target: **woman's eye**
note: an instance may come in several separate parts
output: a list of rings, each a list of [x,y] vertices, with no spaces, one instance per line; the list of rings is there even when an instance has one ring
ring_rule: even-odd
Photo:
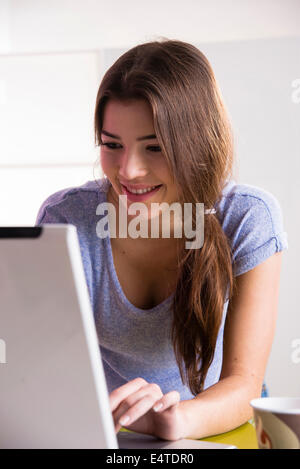
[[[116,147],[116,145],[121,145],[114,142],[109,142],[103,143],[104,142],[100,143],[101,146],[105,146],[110,149],[115,150],[113,149],[118,149],[121,147]],[[161,150],[160,146],[148,146],[147,149],[148,150],[152,152],[161,152]]]
[[[101,146],[105,146],[109,148],[110,149],[115,149],[117,148],[113,146],[115,145],[119,145],[116,143],[112,142],[108,142],[106,143],[101,143]]]
[[[160,146],[150,146],[152,147],[147,147],[148,150],[155,152],[161,152],[161,150]]]

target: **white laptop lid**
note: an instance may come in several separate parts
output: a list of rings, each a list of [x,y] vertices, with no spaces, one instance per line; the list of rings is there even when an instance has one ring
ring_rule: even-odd
[[[147,435],[120,432],[116,438],[92,310],[83,268],[76,227],[69,224],[45,224],[38,227],[26,227],[0,228],[0,448],[78,448],[115,449],[119,448],[138,449],[231,449],[235,446],[186,439],[170,442],[157,439]]]
[[[109,404],[108,395],[89,296],[84,273],[76,229],[74,225],[46,224],[39,227],[0,228],[0,336],[2,347],[2,364],[0,360],[0,448],[118,448]]]

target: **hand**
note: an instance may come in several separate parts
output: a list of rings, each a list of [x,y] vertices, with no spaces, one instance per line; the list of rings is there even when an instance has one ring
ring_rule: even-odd
[[[111,392],[110,397],[110,402],[116,434],[122,426],[130,430],[159,437],[168,440],[176,440],[184,437],[184,418],[179,404],[180,398],[180,394],[176,391],[172,391],[164,395],[157,384],[149,383],[142,378],[136,378]]]

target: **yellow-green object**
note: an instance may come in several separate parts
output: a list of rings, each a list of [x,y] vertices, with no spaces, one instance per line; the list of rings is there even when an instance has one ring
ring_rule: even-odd
[[[201,439],[201,441],[205,441],[226,444],[230,444],[235,446],[239,449],[258,449],[255,427],[250,421],[235,429],[231,431],[225,433],[210,437]],[[122,427],[121,431],[129,431],[123,428]]]
[[[206,441],[217,442],[215,443],[231,444],[235,446],[239,449],[258,449],[255,427],[252,423],[247,422],[241,426],[231,431],[221,434],[202,439],[201,440]]]

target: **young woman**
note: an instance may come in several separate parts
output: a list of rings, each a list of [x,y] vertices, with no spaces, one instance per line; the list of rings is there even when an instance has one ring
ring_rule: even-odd
[[[282,250],[287,249],[287,237],[283,229],[281,209],[275,197],[267,191],[254,186],[236,183],[233,179],[233,141],[231,128],[211,66],[205,56],[191,44],[174,40],[161,40],[138,45],[122,55],[106,73],[98,91],[95,113],[95,136],[100,147],[101,166],[106,177],[55,193],[46,200],[39,211],[37,223],[73,223],[77,228],[86,277],[93,308],[116,431],[123,427],[171,440],[185,437],[200,438],[228,431],[244,423],[252,416],[250,400],[260,395],[276,322]],[[174,236],[174,217],[170,223],[170,237],[164,237],[161,228],[157,237],[119,236],[120,195],[124,195],[127,228],[135,217],[129,210],[134,202],[143,202],[147,208],[146,221],[161,217],[160,211],[152,212],[153,204],[204,204],[204,243],[199,249],[186,248],[186,238]],[[96,227],[103,214],[97,207],[106,202],[113,204],[117,217],[116,236],[100,237]],[[196,217],[194,210],[192,220],[195,227]]]

